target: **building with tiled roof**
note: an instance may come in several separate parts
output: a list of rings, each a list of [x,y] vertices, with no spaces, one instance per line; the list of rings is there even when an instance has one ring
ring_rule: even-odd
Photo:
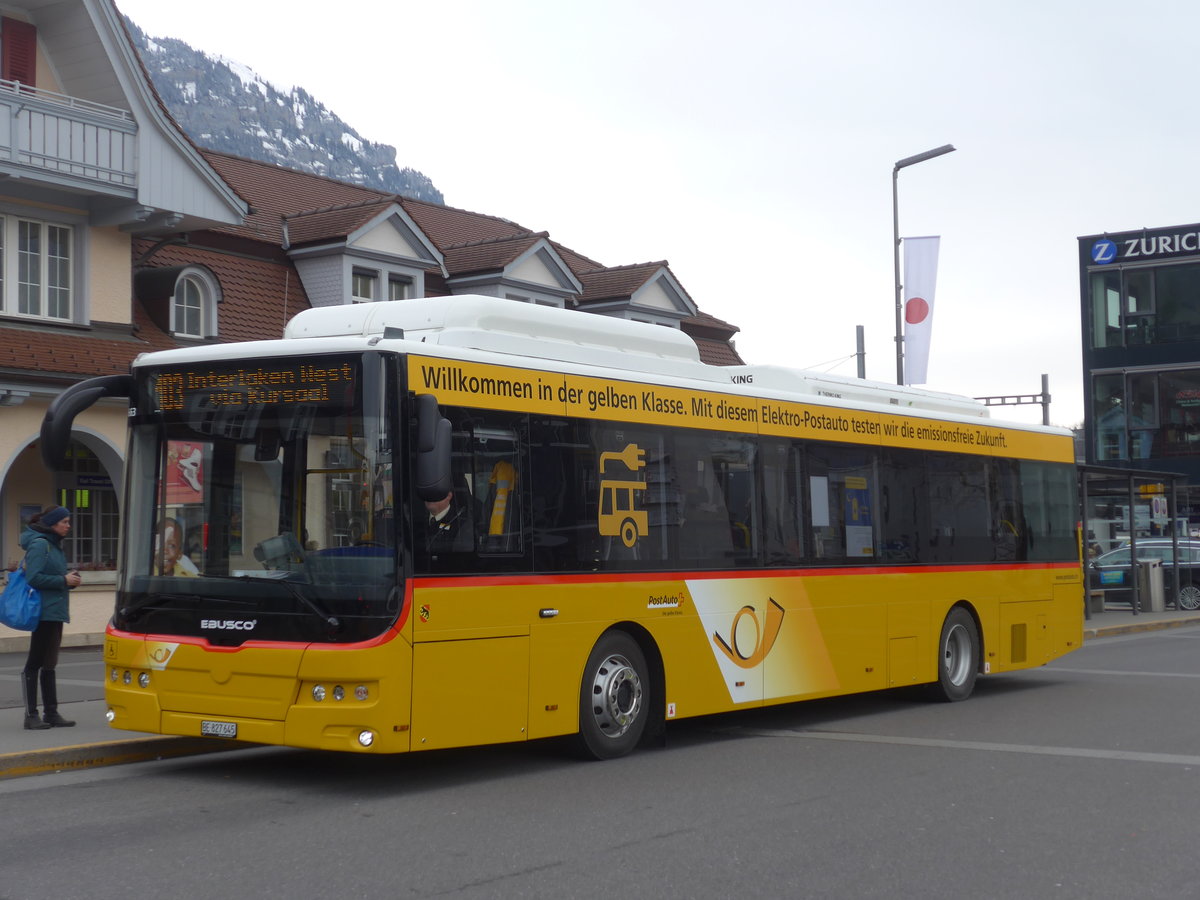
[[[10,0],[0,21],[0,107],[17,126],[0,136],[0,307],[0,494],[0,536],[8,562],[16,558],[21,522],[36,508],[59,502],[72,509],[76,527],[66,550],[75,565],[102,570],[115,559],[126,423],[124,404],[101,402],[77,418],[66,466],[47,473],[37,450],[40,423],[50,400],[65,387],[87,377],[125,373],[139,353],[194,344],[278,338],[291,315],[312,307],[471,293],[657,323],[691,335],[705,361],[720,365],[742,363],[731,342],[737,328],[703,314],[664,261],[611,268],[551,239],[550,233],[495,216],[412,199],[196,147],[178,128],[152,87],[112,0]],[[94,142],[62,139],[91,129]]]

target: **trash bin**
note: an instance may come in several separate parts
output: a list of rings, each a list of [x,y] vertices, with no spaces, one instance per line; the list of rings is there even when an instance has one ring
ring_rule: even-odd
[[[1161,559],[1139,559],[1137,565],[1139,609],[1146,612],[1165,612],[1163,568]]]

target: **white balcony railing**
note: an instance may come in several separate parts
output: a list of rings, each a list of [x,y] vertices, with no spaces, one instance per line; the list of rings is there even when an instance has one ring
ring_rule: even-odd
[[[133,188],[136,184],[136,124],[129,111],[0,79],[0,161],[102,186]]]

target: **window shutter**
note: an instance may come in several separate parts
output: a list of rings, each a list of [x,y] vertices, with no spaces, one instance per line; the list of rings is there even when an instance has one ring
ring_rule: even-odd
[[[10,81],[15,81],[27,86],[36,86],[36,46],[37,34],[36,27],[31,24],[3,16],[0,20],[0,78]]]

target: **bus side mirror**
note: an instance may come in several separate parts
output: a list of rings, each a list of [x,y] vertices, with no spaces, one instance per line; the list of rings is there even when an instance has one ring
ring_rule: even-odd
[[[442,416],[436,398],[432,394],[417,395],[416,491],[421,501],[434,501],[444,499],[451,491],[451,445],[452,429],[450,421]]]
[[[56,470],[62,467],[75,417],[103,397],[124,397],[132,399],[134,388],[133,375],[126,374],[99,377],[85,380],[66,389],[53,400],[46,411],[40,431],[40,442],[43,461],[49,469]]]

